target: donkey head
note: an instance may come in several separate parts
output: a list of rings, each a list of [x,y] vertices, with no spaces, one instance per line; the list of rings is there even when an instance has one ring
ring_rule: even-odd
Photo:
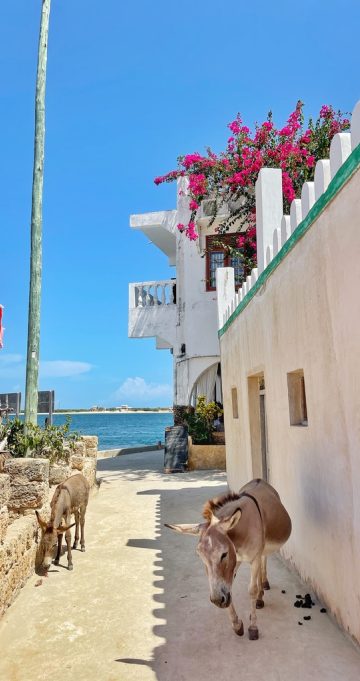
[[[220,520],[213,514],[210,522],[191,525],[166,525],[167,527],[180,533],[199,535],[197,551],[205,566],[209,581],[210,593],[210,601],[220,608],[227,608],[231,603],[231,592],[233,580],[235,576],[237,560],[235,547],[228,534],[239,522],[242,510],[238,509],[231,516]]]
[[[36,515],[42,534],[42,541],[44,549],[44,556],[42,566],[47,570],[50,568],[58,542],[58,536],[63,534],[69,529],[74,526],[74,523],[68,526],[63,526],[61,525],[57,528],[54,527],[52,523],[48,523],[41,519],[40,514],[36,511]]]

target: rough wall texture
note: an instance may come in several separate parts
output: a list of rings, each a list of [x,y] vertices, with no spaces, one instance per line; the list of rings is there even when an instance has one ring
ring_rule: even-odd
[[[9,527],[4,540],[0,547],[0,617],[14,600],[22,587],[34,571],[35,562],[37,550],[37,523],[33,516],[23,516],[14,521]]]
[[[58,485],[71,475],[81,471],[91,486],[95,485],[98,437],[88,436],[82,438],[78,444],[75,453],[71,455],[69,464],[49,465],[48,459],[14,458],[2,454],[0,470],[0,617],[13,601],[26,581],[33,572],[40,552],[40,536],[34,510],[38,509],[45,520],[49,514],[49,503],[54,490],[54,485]]]
[[[7,504],[10,513],[15,514],[19,513],[24,514],[31,509],[38,509],[42,507],[48,498],[49,492],[49,461],[45,459],[27,458],[7,459],[4,466],[4,473],[8,473],[10,480],[10,496]]]
[[[226,470],[226,452],[225,445],[214,444],[204,445],[194,445],[190,436],[189,439],[188,470],[206,470],[213,469]]]

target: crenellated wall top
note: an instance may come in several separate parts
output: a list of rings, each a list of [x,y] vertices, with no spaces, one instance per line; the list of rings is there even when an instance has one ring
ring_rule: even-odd
[[[290,215],[283,215],[282,173],[280,169],[268,168],[261,169],[256,184],[256,207],[257,265],[236,294],[234,287],[230,291],[228,286],[222,286],[222,280],[220,276],[218,289],[219,333],[220,337],[225,333],[234,320],[248,304],[267,279],[320,215],[360,166],[360,100],[353,109],[350,132],[337,133],[331,142],[329,159],[320,160],[316,163],[314,181],[304,183],[300,197],[293,200],[290,209]]]

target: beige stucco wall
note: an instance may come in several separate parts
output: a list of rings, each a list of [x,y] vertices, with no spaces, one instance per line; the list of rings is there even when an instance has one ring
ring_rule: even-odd
[[[227,468],[230,487],[236,490],[249,479],[258,475],[259,466],[253,466],[250,439],[248,377],[259,372],[265,372],[269,480],[278,490],[292,518],[293,530],[283,554],[312,585],[344,627],[360,642],[360,302],[360,171],[357,171],[273,273],[262,288],[221,338],[221,352],[227,448]],[[299,369],[304,371],[309,426],[290,426],[287,381],[287,373]],[[232,418],[231,387],[238,390],[239,419]]]

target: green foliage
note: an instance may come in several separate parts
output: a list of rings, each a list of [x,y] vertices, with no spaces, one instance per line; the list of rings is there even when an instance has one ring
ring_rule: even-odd
[[[68,418],[63,426],[48,426],[44,429],[35,424],[29,423],[26,424],[26,434],[24,422],[17,419],[9,420],[0,426],[0,441],[7,438],[7,448],[14,457],[24,457],[28,456],[48,458],[52,464],[59,461],[68,462],[71,452],[74,451],[76,442],[79,440],[79,435],[74,432],[70,432],[70,418]]]
[[[188,427],[190,435],[194,444],[207,444],[211,443],[212,432],[215,430],[214,426],[214,422],[223,412],[221,408],[214,402],[207,403],[205,396],[198,396],[197,405],[194,411],[189,411],[185,414],[184,419]]]

